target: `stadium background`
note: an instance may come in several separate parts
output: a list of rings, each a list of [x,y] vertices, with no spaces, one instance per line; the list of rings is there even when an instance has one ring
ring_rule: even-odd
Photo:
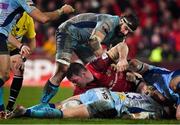
[[[37,7],[43,11],[51,11],[56,9],[60,7],[66,3],[71,5],[77,10],[74,14],[70,15],[64,15],[57,21],[43,25],[35,21],[35,25],[37,45],[36,49],[30,57],[26,62],[25,72],[23,85],[29,87],[24,87],[20,93],[19,97],[16,104],[22,104],[27,107],[38,103],[42,92],[42,87],[45,83],[48,78],[52,75],[54,69],[55,53],[56,50],[55,33],[56,28],[63,22],[74,15],[81,13],[91,12],[100,13],[106,13],[114,15],[121,15],[127,13],[136,12],[140,20],[140,26],[135,33],[130,35],[126,40],[129,47],[129,58],[137,58],[143,61],[171,69],[175,69],[180,68],[180,4],[180,0],[63,0],[34,0]],[[78,119],[70,120],[62,120],[56,119],[52,121],[39,119],[26,119],[21,119],[7,120],[1,120],[1,123],[19,123],[23,124],[34,123],[69,123],[73,124],[84,123],[114,124],[121,123],[127,124],[128,123],[150,123],[155,124],[162,123],[166,124],[171,123],[179,123],[178,121],[170,120],[149,121],[149,120],[140,121],[114,119],[112,120],[107,119],[107,120],[92,119],[90,120],[83,119],[79,120]],[[71,88],[67,88],[61,89],[52,101],[53,102],[66,98],[72,94],[72,89],[72,85],[64,79],[62,86],[71,87]],[[5,103],[8,100],[9,88],[12,78],[6,83],[5,92]]]
[[[43,11],[51,11],[56,9],[60,7],[66,3],[72,5],[76,10],[76,12],[70,15],[64,15],[58,20],[44,25],[39,23],[35,20],[35,25],[37,45],[36,49],[32,55],[26,63],[25,73],[24,78],[24,86],[43,86],[46,80],[50,77],[53,72],[54,66],[54,59],[56,50],[55,33],[56,28],[63,22],[74,15],[81,13],[91,12],[100,13],[105,13],[115,15],[121,15],[134,12],[136,13],[140,20],[140,26],[134,34],[130,34],[126,41],[129,47],[129,58],[137,58],[143,61],[150,63],[155,63],[156,65],[163,66],[170,69],[175,69],[180,68],[180,12],[180,0],[63,0],[34,0],[37,7]],[[12,78],[6,84],[8,87]],[[65,86],[69,86],[65,79]]]

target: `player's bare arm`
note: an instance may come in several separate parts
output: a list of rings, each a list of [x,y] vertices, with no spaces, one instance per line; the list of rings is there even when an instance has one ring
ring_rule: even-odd
[[[149,68],[148,64],[142,62],[136,59],[131,59],[129,63],[128,70],[140,73],[141,74],[142,74],[148,70]]]
[[[129,49],[128,48],[126,43],[124,42],[122,42],[118,44],[112,48],[107,52],[111,59],[117,62],[117,65],[115,65],[115,69],[118,71],[122,71],[126,70],[128,66],[127,57]]]
[[[35,8],[30,14],[30,16],[34,18],[36,20],[42,23],[46,23],[50,21],[58,19],[60,15],[61,16],[63,14],[68,14],[74,12],[74,8],[73,10],[72,6],[68,5],[65,5],[61,7],[61,8],[51,12],[41,12],[39,9]]]
[[[18,41],[15,37],[10,34],[8,38],[8,40],[11,44],[19,49],[20,49],[20,54],[29,55],[31,50],[30,49],[29,47],[25,45]]]

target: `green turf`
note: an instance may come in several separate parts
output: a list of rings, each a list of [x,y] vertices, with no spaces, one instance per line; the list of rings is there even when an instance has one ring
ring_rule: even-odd
[[[18,119],[0,120],[0,124],[39,124],[180,124],[180,121],[174,120],[130,120],[112,119],[43,119],[25,118],[16,118]],[[26,88],[23,88],[17,101],[17,104],[21,104],[25,106],[26,107],[31,106],[38,103],[41,95],[42,89],[33,87],[34,88],[30,88],[24,87]],[[51,102],[56,102],[64,99],[72,95],[72,91],[71,89],[63,88],[58,93],[53,99]],[[4,88],[5,100],[7,100],[9,95],[8,88]]]

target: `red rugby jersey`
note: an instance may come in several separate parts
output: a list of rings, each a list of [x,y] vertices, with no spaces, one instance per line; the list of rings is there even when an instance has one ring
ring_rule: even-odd
[[[86,65],[86,67],[93,75],[95,79],[94,81],[88,84],[85,88],[81,88],[77,86],[76,86],[74,91],[74,95],[80,94],[88,90],[88,89],[102,87],[106,87],[113,91],[120,91],[118,92],[125,91],[123,92],[133,91],[133,83],[127,81],[125,75],[127,74],[124,72],[115,72],[111,67],[111,63],[112,65],[113,61],[107,54],[103,54],[102,56],[91,62]]]

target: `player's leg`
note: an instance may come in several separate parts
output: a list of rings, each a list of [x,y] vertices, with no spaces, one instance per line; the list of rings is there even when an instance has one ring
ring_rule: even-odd
[[[17,106],[15,110],[14,110],[6,116],[8,117],[6,118],[13,118],[25,116],[26,117],[44,118],[61,118],[63,114],[61,110],[55,108],[55,106],[56,105],[47,103],[45,104],[46,103],[42,103],[37,105],[27,108],[22,107],[24,106]]]
[[[61,102],[54,104],[47,103],[43,103],[27,108],[27,109],[22,106],[17,106],[17,107],[14,111],[9,114],[8,113],[8,118],[11,118],[23,116],[29,117],[44,118],[60,118],[64,115],[63,114],[62,110],[66,109],[70,109],[69,110],[65,110],[65,114],[66,116],[64,117],[70,117],[70,115],[69,113],[73,112],[71,113],[73,113],[77,111],[77,109],[76,108],[74,109],[71,107],[77,107],[81,104],[79,100],[79,96],[75,96],[71,97]],[[74,104],[76,101],[76,105]],[[73,110],[75,111],[70,111]]]
[[[65,76],[65,72],[67,71],[68,66],[64,64],[57,62],[56,61],[56,66],[55,73],[53,75],[46,83],[43,90],[43,95],[41,99],[42,104],[43,103],[45,103],[49,102],[52,97],[57,93],[60,82],[62,81]]]
[[[65,74],[67,70],[68,66],[70,63],[71,58],[72,54],[72,49],[71,51],[72,45],[72,43],[71,36],[64,32],[60,29],[59,28],[56,32],[56,40],[57,44],[56,60],[56,67],[55,71],[53,75],[46,83],[44,87],[43,94],[41,100],[42,103],[48,103],[53,96],[57,93],[60,82],[62,81],[65,76]]]
[[[10,55],[12,55],[11,58],[11,70],[12,70],[14,74],[12,83],[10,89],[10,94],[7,106],[6,105],[6,109],[9,111],[12,111],[13,109],[13,107],[16,101],[16,97],[17,98],[20,91],[22,87],[23,79],[24,67],[24,63],[22,59],[20,54],[17,54],[20,52],[17,50],[15,50],[11,52]]]
[[[1,40],[0,45],[0,112],[4,110],[3,96],[2,87],[7,80],[9,79],[10,63],[10,58],[7,47],[6,41],[7,37],[5,35],[1,34],[0,35],[0,42]]]
[[[92,89],[87,91],[83,94],[82,94],[68,98],[68,99],[62,102],[61,103],[61,107],[57,102],[56,104],[56,108],[60,107],[62,111],[63,113],[63,118],[111,118],[116,116],[117,114],[117,112],[114,107],[114,102],[108,90],[106,89],[100,88],[102,89]],[[76,105],[69,103],[73,103],[76,102]]]

